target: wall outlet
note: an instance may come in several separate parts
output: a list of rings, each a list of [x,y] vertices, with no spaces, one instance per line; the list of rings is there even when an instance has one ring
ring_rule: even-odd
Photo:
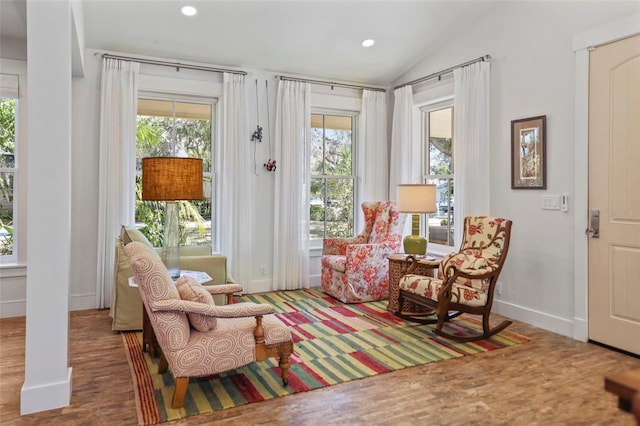
[[[495,291],[496,295],[501,296],[502,294],[502,282],[497,282]]]
[[[260,268],[260,276],[266,276],[266,265],[261,265]]]

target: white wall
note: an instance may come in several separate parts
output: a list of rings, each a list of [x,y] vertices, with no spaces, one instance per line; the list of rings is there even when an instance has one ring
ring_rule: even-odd
[[[571,337],[574,314],[574,216],[572,200],[574,196],[574,75],[575,61],[572,45],[573,36],[594,27],[640,11],[640,2],[502,2],[493,12],[479,17],[467,31],[456,35],[396,81],[400,84],[487,54],[491,55],[491,164],[488,170],[491,176],[491,215],[509,218],[514,221],[509,255],[500,279],[503,284],[503,294],[496,299],[495,311]],[[510,179],[510,120],[539,115],[547,115],[547,190],[512,190]],[[569,212],[541,210],[541,195],[569,193]]]
[[[571,200],[569,213],[540,210],[541,195],[567,193],[573,197],[573,123],[574,57],[571,44],[573,35],[624,16],[638,12],[639,2],[521,2],[513,3],[501,2],[493,12],[479,18],[463,33],[456,34],[394,83],[399,84],[486,54],[492,55],[491,192],[491,214],[512,218],[514,225],[511,249],[501,280],[505,288],[496,305],[496,311],[569,336],[574,313],[573,232],[574,221]],[[85,51],[85,77],[73,79],[72,164],[72,211],[70,309],[87,309],[95,306],[99,107],[101,59],[91,51]],[[510,190],[510,120],[536,115],[547,115],[548,190]],[[257,175],[252,177],[250,191],[254,205],[251,225],[254,237],[251,291],[262,291],[270,289],[272,272],[273,230],[273,175],[261,166],[269,157],[268,139],[256,146]],[[246,70],[250,95],[249,112],[250,133],[256,126],[255,79],[259,79],[260,123],[265,131],[272,131],[275,112],[277,82],[273,73],[257,70]],[[318,106],[359,110],[359,95],[343,89],[314,86],[313,105]],[[13,306],[12,312],[19,312],[24,303],[24,284],[17,276],[8,290],[4,277],[0,291],[0,303]],[[311,261],[311,283],[317,282],[320,272],[318,258]],[[272,122],[267,124],[265,80],[269,83],[270,118]],[[266,266],[266,275],[261,275],[261,266]],[[343,96],[324,96],[327,92]],[[190,75],[182,69],[180,76]]]

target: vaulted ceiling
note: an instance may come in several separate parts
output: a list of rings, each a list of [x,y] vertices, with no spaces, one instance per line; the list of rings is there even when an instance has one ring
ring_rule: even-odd
[[[85,47],[95,49],[205,63],[221,66],[268,70],[285,74],[380,85],[388,85],[408,69],[426,57],[452,34],[461,32],[475,19],[479,19],[496,5],[496,1],[466,0],[386,0],[354,1],[346,0],[246,1],[190,0],[84,0],[83,4],[84,16]],[[0,33],[3,37],[26,38],[26,0],[0,0]],[[180,7],[188,4],[197,7],[199,13],[190,17],[181,15]],[[361,41],[371,38],[376,42],[371,48],[361,47]]]

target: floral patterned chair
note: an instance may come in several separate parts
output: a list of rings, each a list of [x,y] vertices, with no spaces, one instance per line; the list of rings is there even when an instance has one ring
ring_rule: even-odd
[[[503,330],[513,322],[505,320],[494,328],[490,327],[489,319],[496,284],[507,255],[509,245],[512,221],[506,219],[477,216],[465,218],[463,240],[459,252],[450,254],[443,259],[439,267],[438,278],[428,277],[412,274],[417,262],[412,256],[408,256],[409,264],[406,273],[400,280],[398,306],[402,307],[405,300],[413,302],[425,308],[424,313],[396,312],[399,317],[422,323],[436,323],[435,334],[458,341],[473,341],[487,338]],[[443,331],[443,324],[463,313],[482,315],[483,333],[471,336],[454,335]]]
[[[362,204],[365,221],[365,229],[358,235],[352,238],[328,238],[323,240],[323,248],[321,282],[323,291],[344,303],[357,303],[383,299],[388,297],[388,256],[400,249],[406,215],[398,213],[397,209],[391,201],[382,202],[366,202]]]
[[[189,277],[182,277],[174,284],[166,268],[155,251],[142,242],[131,242],[124,247],[124,251],[131,265],[142,301],[162,352],[158,367],[158,374],[165,373],[169,367],[176,379],[172,402],[173,409],[183,407],[190,378],[207,376],[235,369],[271,357],[278,356],[281,376],[284,386],[288,383],[289,356],[294,351],[290,330],[273,315],[273,308],[268,304],[239,303],[217,307],[209,290]]]

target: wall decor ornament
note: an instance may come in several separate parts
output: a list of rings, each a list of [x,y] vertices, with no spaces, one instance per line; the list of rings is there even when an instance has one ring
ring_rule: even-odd
[[[511,189],[546,189],[546,115],[514,120],[511,121]]]

